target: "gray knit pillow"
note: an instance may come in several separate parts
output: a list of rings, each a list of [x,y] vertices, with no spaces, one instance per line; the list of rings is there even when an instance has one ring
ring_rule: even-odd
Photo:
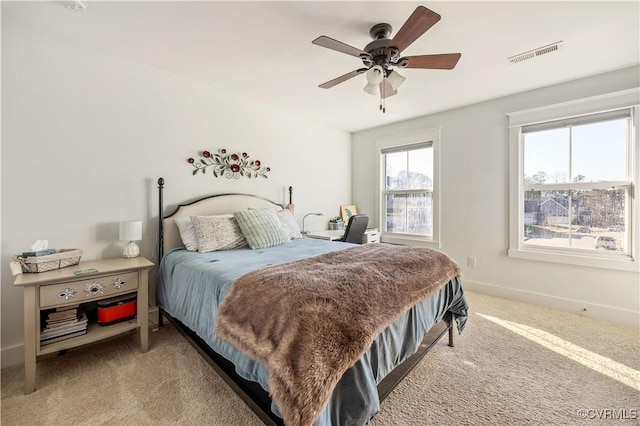
[[[282,226],[275,211],[268,208],[262,209],[254,209],[235,212],[234,216],[250,248],[255,249],[265,248],[290,242],[290,237]]]
[[[198,241],[195,229],[190,216],[183,216],[181,217],[174,218],[174,222],[177,226],[183,243],[186,249],[190,251],[198,251]],[[234,216],[231,214],[224,214],[222,215],[214,215],[217,217],[224,217],[231,218]]]
[[[198,252],[209,252],[213,251],[235,249],[247,247],[247,243],[234,217],[206,216],[191,216],[191,220],[193,224],[198,241]]]

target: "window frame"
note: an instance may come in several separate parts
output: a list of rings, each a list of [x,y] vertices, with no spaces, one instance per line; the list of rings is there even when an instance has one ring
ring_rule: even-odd
[[[638,261],[638,249],[640,245],[640,204],[634,190],[639,182],[640,152],[638,148],[639,134],[639,110],[640,88],[627,90],[534,109],[515,112],[508,114],[509,128],[510,167],[509,212],[509,257],[524,259],[636,272],[640,271],[640,265]],[[627,143],[630,155],[628,157],[629,181],[613,182],[617,186],[628,188],[628,252],[624,254],[599,251],[592,251],[562,247],[534,246],[524,244],[524,188],[543,188],[547,190],[571,187],[588,187],[597,190],[599,186],[610,187],[612,182],[602,185],[594,182],[585,184],[569,182],[565,184],[525,185],[523,181],[524,153],[523,147],[522,128],[563,120],[570,120],[589,115],[605,113],[622,109],[631,109],[631,129]]]
[[[378,208],[378,225],[381,237],[381,242],[395,244],[405,244],[435,248],[441,248],[440,219],[440,206],[441,202],[440,185],[440,143],[441,127],[424,129],[419,132],[401,135],[377,140],[375,144],[376,150],[376,182],[378,182],[376,190],[376,204]],[[419,146],[430,144],[433,151],[433,188],[429,190],[417,190],[421,192],[428,191],[432,193],[432,213],[433,217],[432,236],[408,233],[385,232],[384,221],[386,217],[385,208],[385,196],[387,192],[385,179],[386,175],[384,156],[383,151],[396,150],[405,147]],[[411,192],[416,190],[406,190]]]

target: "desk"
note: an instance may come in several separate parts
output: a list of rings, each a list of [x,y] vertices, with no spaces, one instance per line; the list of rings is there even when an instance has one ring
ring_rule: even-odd
[[[334,241],[340,241],[344,234],[344,229],[340,230],[330,230],[312,231],[307,234],[304,234],[305,237],[312,238]],[[367,244],[370,243],[379,243],[380,234],[377,228],[370,228],[365,231],[364,239],[363,243]]]
[[[334,241],[338,241],[341,240],[344,234],[344,229],[340,230],[330,230],[314,231],[307,233],[309,234],[304,234],[305,237],[319,239]]]

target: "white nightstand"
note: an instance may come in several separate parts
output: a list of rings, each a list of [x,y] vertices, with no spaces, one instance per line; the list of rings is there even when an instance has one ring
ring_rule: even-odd
[[[380,233],[378,229],[369,229],[371,230],[366,230],[364,236],[364,242],[365,244],[374,243],[379,243],[380,241]]]
[[[143,257],[121,258],[84,262],[77,265],[42,273],[24,273],[16,277],[14,284],[24,288],[24,346],[25,368],[25,393],[33,393],[35,386],[36,360],[38,356],[57,352],[67,349],[96,342],[132,330],[139,329],[140,336],[141,352],[148,351],[148,271],[154,264]],[[41,324],[41,313],[62,307],[76,305],[88,307],[90,303],[123,294],[136,293],[137,299],[137,318],[107,326],[102,326],[96,323],[89,323],[86,334],[51,343],[45,346],[40,344]],[[98,272],[84,275],[75,275],[74,271],[94,269]]]

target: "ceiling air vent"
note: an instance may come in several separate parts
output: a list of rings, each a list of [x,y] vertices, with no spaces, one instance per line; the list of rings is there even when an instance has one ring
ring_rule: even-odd
[[[563,47],[563,42],[559,41],[552,44],[541,47],[537,49],[522,53],[508,58],[508,62],[512,65],[546,54],[557,51]]]

